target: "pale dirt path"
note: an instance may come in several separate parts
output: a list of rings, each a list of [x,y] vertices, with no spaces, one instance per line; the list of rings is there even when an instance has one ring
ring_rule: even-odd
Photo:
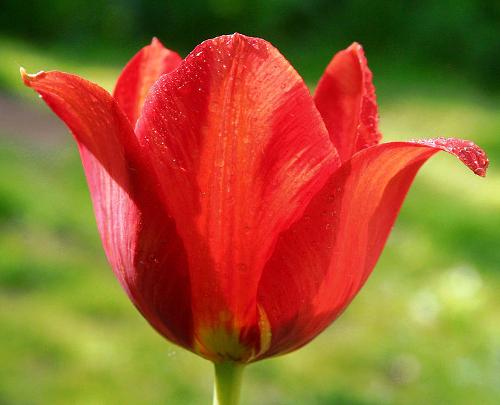
[[[71,142],[71,137],[68,130],[52,112],[45,105],[41,100],[36,104],[35,94],[33,95],[35,103],[24,100],[20,100],[4,94],[0,92],[0,141],[38,148],[54,148],[66,146]]]

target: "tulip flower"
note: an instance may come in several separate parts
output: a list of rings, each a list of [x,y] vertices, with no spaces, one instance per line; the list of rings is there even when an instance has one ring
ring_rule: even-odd
[[[236,404],[243,365],[296,350],[309,342],[337,318],[360,290],[375,266],[412,181],[425,161],[441,150],[456,156],[476,174],[484,177],[488,163],[485,153],[470,141],[443,137],[417,141],[380,143],[376,97],[371,74],[361,46],[355,43],[334,56],[312,96],[301,77],[275,47],[263,40],[236,34],[208,40],[196,47],[185,59],[165,48],[157,39],[137,53],[122,71],[112,95],[94,83],[67,73],[52,71],[29,75],[22,69],[24,83],[38,92],[47,105],[66,123],[76,139],[89,187],[99,231],[109,262],[126,293],[145,318],[164,338],[215,363],[216,377],[215,403]]]

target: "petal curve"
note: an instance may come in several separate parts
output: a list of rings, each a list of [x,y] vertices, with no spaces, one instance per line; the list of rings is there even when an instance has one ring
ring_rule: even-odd
[[[193,50],[176,71],[159,79],[150,92],[137,127],[137,133],[141,141],[150,150],[168,208],[187,247],[193,295],[195,322],[200,342],[209,342],[215,352],[213,340],[207,335],[215,330],[237,335],[234,340],[247,341],[256,348],[253,339],[259,340],[258,311],[255,301],[258,279],[279,233],[296,219],[312,197],[339,164],[338,157],[310,94],[302,79],[277,50],[264,40],[235,34],[206,41]],[[242,355],[236,349],[225,355],[236,357]]]
[[[113,95],[115,99],[129,119],[132,126],[135,126],[136,122],[140,115],[147,93],[156,80],[163,74],[173,71],[180,63],[182,59],[177,53],[166,48],[163,45],[157,38],[153,38],[151,44],[141,49],[127,64],[121,73],[116,84]]]
[[[489,162],[483,151],[471,142],[449,138],[416,142],[396,142],[383,144],[362,150],[336,172],[310,203],[302,218],[281,235],[275,250],[264,271],[259,288],[259,303],[266,311],[273,333],[270,349],[263,357],[280,354],[294,350],[307,343],[338,317],[358,292],[368,277],[377,261],[409,188],[417,172],[425,161],[440,150],[445,150],[460,158],[477,175],[484,175]]]
[[[41,72],[35,75],[29,75],[22,69],[21,74],[26,85],[37,91],[48,105],[67,125],[76,139],[90,190],[98,227],[108,259],[117,277],[131,299],[147,320],[163,335],[175,343],[192,350],[192,340],[189,289],[184,251],[173,222],[169,218],[156,193],[154,174],[148,167],[144,154],[127,119],[109,93],[100,87],[77,76],[61,72]]]
[[[353,154],[360,150],[378,143],[381,139],[381,135],[378,129],[378,110],[375,93],[375,89],[372,82],[372,75],[362,48],[358,43],[353,43],[350,47],[337,53],[329,64],[319,82],[314,95],[315,103],[323,118],[333,143],[336,147],[343,162],[351,158]]]

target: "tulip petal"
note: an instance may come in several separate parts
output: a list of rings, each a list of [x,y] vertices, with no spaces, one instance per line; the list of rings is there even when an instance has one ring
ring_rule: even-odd
[[[77,141],[89,187],[99,230],[107,256],[118,279],[134,303],[152,325],[167,338],[187,348],[192,346],[191,320],[189,300],[189,288],[184,251],[173,222],[169,218],[156,194],[154,174],[146,165],[143,152],[127,119],[111,96],[102,88],[79,77],[61,72],[42,72],[33,76],[21,71],[25,84],[37,91],[52,110],[67,124]]]
[[[348,48],[337,53],[331,61],[319,82],[314,97],[315,103],[322,116],[333,142],[337,149],[342,161],[350,159],[353,154],[362,149],[377,144],[381,139],[381,135],[378,129],[378,109],[376,101],[375,90],[372,81],[372,74],[369,68],[361,45],[354,43]]]
[[[307,343],[332,322],[344,309],[354,297],[367,279],[378,259],[404,199],[416,173],[426,160],[440,150],[444,150],[458,157],[476,174],[484,176],[489,161],[483,151],[471,142],[457,139],[438,138],[433,140],[388,143],[368,148],[356,154],[334,174],[305,210],[304,216],[280,236],[276,248],[263,273],[259,290],[258,301],[266,313],[273,332],[270,350],[262,356],[266,357],[291,351]]]
[[[300,77],[278,51],[264,40],[234,34],[207,41],[198,46],[181,64],[177,70],[160,78],[153,87],[145,103],[143,113],[137,125],[137,133],[141,141],[149,149],[163,189],[165,201],[186,246],[190,271],[195,322],[200,342],[213,348],[215,339],[207,337],[205,331],[219,329],[237,334],[240,341],[260,336],[259,330],[245,331],[246,326],[258,324],[259,311],[255,302],[258,280],[278,235],[298,217],[309,201],[339,164],[338,157],[306,86]],[[239,357],[239,347],[224,355]],[[218,330],[216,339],[223,340],[222,333]]]
[[[141,49],[126,65],[117,81],[114,91],[114,97],[120,106],[122,110],[128,117],[133,127],[141,113],[145,98],[149,90],[156,80],[163,74],[173,71],[180,63],[182,59],[177,53],[166,48],[163,45],[157,38],[153,38],[151,44]]]

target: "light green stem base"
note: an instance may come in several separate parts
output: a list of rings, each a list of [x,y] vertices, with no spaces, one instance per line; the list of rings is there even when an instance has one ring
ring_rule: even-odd
[[[215,377],[214,388],[213,405],[238,405],[240,396],[242,377],[244,365],[232,362],[225,362],[221,363],[215,363]]]

